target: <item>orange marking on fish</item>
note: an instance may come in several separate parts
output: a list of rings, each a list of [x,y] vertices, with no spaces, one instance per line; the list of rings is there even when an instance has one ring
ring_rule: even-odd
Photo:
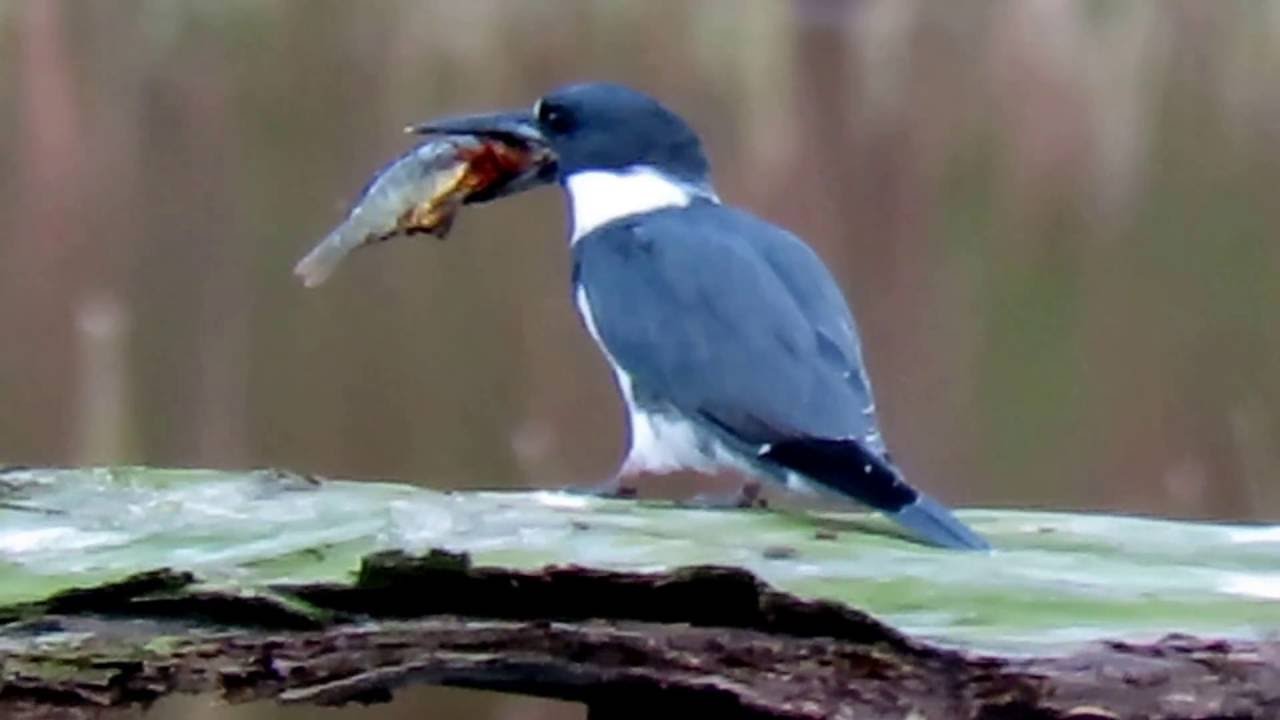
[[[427,233],[442,237],[447,233],[457,212],[469,196],[518,177],[539,161],[536,153],[528,149],[496,141],[486,140],[473,147],[466,146],[458,148],[454,175],[440,184],[440,190],[423,202],[411,208],[399,217],[395,229],[409,234]]]
[[[397,220],[395,232],[403,231],[408,234],[425,233],[443,237],[448,231],[452,224],[454,216],[471,190],[466,182],[470,172],[469,164],[459,158],[452,177],[441,183],[437,192],[432,196],[405,211]]]
[[[370,237],[369,242],[385,241],[401,234],[430,234],[442,238],[447,234],[458,211],[469,197],[492,187],[513,180],[544,159],[537,151],[492,140],[485,140],[475,144],[457,147],[451,176],[441,179],[434,194],[404,211],[397,219],[393,229],[380,235]]]
[[[465,148],[460,150],[459,156],[466,164],[466,172],[462,180],[467,186],[470,193],[474,193],[515,178],[533,166],[537,160],[536,153],[527,148],[491,140],[485,140],[476,148]]]

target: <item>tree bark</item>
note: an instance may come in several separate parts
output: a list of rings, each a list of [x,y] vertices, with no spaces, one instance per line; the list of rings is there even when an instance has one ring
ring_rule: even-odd
[[[664,711],[678,717],[822,719],[826,718],[1267,718],[1280,716],[1280,642],[1218,641],[1173,634],[1151,644],[1100,642],[1058,657],[1006,657],[957,651],[912,639],[859,611],[834,602],[805,600],[774,590],[745,570],[707,565],[648,575],[562,566],[533,571],[472,567],[466,555],[436,551],[421,557],[393,551],[367,556],[354,583],[278,584],[241,594],[208,590],[190,574],[167,571],[146,573],[93,589],[62,592],[44,601],[2,610],[0,624],[0,716],[8,718],[99,717],[177,692],[217,692],[232,702],[264,698],[324,705],[386,701],[398,687],[418,682],[500,690],[586,703],[592,720],[651,718]],[[49,644],[52,637],[81,639]]]

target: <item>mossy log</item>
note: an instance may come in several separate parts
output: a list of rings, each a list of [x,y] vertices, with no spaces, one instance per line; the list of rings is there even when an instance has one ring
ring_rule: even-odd
[[[100,717],[178,692],[218,692],[231,702],[272,697],[288,703],[336,704],[385,700],[398,687],[414,682],[496,689],[584,702],[595,719],[707,712],[718,718],[1280,718],[1280,644],[1269,633],[1280,624],[1280,529],[1007,511],[962,513],[999,548],[993,554],[942,552],[894,538],[885,524],[864,516],[704,510],[548,493],[437,493],[397,484],[323,481],[279,472],[124,470],[9,470],[0,479],[0,718]]]

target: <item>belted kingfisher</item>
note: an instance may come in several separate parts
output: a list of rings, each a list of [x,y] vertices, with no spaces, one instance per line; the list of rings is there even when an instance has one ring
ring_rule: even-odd
[[[568,196],[572,214],[573,295],[584,323],[612,367],[630,418],[630,447],[619,474],[733,469],[780,482],[793,489],[820,490],[870,506],[895,520],[922,541],[949,548],[986,549],[989,545],[939,503],[907,483],[886,452],[853,316],[834,278],[815,252],[794,234],[721,202],[711,183],[709,164],[698,136],[679,116],[646,94],[616,84],[593,83],[566,86],[543,97],[528,111],[459,117],[419,126],[419,133],[505,136],[547,144],[557,159],[556,177]]]

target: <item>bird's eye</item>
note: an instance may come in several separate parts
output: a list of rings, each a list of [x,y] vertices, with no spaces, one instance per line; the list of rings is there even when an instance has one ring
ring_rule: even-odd
[[[564,133],[572,129],[572,120],[569,114],[564,108],[550,102],[540,102],[537,112],[538,121],[541,126],[552,133]]]

